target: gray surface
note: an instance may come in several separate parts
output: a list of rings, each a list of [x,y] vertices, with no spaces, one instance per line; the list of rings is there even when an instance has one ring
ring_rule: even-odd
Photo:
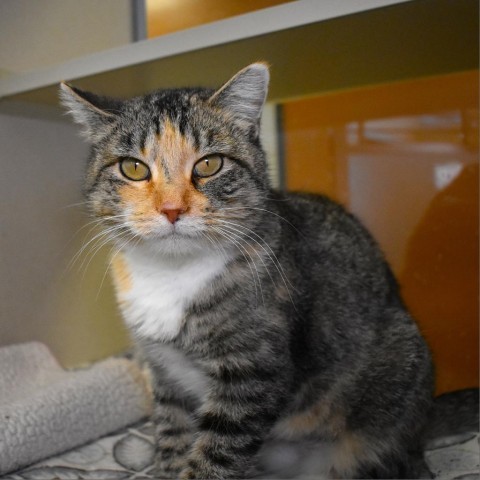
[[[21,480],[25,479],[48,480],[57,479],[61,480],[86,479],[133,479],[137,480],[153,478],[153,459],[154,455],[153,436],[153,425],[149,422],[144,422],[103,438],[97,441],[40,463],[34,466],[3,478],[5,480]],[[479,434],[473,432],[466,437],[444,438],[442,447],[426,451],[427,461],[432,471],[437,475],[437,479],[475,480],[479,479]]]
[[[82,370],[64,371],[43,344],[33,342],[0,348],[0,445],[0,474],[9,472],[93,440],[138,421],[150,412],[150,398],[140,371],[134,363],[126,359],[111,358]]]

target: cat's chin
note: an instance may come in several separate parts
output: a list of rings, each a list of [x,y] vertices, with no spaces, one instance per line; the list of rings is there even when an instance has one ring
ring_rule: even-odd
[[[142,241],[135,246],[129,248],[141,248],[150,252],[155,255],[170,256],[188,256],[200,254],[204,254],[206,250],[212,250],[212,244],[204,237],[198,234],[196,235],[188,235],[176,233],[172,233],[167,235],[151,235],[144,237]]]
[[[181,221],[173,225],[159,222],[154,223],[148,228],[141,231],[134,227],[132,229],[133,236],[139,240],[131,242],[128,248],[134,248],[139,247],[147,250],[155,254],[160,254],[164,256],[184,256],[206,251],[213,248],[211,239],[207,238],[204,225],[197,222],[187,221]]]

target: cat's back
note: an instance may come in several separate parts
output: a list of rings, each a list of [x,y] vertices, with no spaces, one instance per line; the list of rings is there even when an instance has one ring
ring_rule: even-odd
[[[280,216],[284,219],[283,226],[284,233],[287,237],[296,238],[300,247],[306,255],[311,254],[321,255],[319,259],[323,262],[329,259],[343,262],[348,261],[351,267],[378,268],[384,269],[386,265],[382,251],[372,236],[357,218],[349,212],[340,204],[323,195],[300,193],[290,193],[278,198],[276,203]]]
[[[317,292],[313,300],[318,308],[345,313],[351,310],[369,312],[374,315],[388,307],[403,308],[396,280],[378,245],[372,236],[357,218],[346,210],[343,206],[323,195],[290,193],[276,199],[276,208],[281,218],[284,254],[290,263],[291,267],[299,271],[300,289]]]

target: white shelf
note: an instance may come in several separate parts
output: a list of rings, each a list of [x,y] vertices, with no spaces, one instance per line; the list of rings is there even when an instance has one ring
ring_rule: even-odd
[[[137,95],[153,89],[193,85],[218,85],[238,69],[256,60],[265,60],[272,65],[271,99],[275,100],[315,94],[324,91],[449,72],[474,68],[475,57],[464,44],[472,35],[472,20],[462,15],[461,4],[476,4],[475,0],[300,0],[114,49],[78,58],[46,69],[0,78],[0,98],[34,103],[57,104],[57,84],[65,79],[80,87],[121,97]],[[442,52],[441,56],[432,54],[432,48]],[[450,22],[447,30],[443,25],[445,18]],[[452,42],[452,35],[459,37],[457,42]],[[444,54],[447,43],[450,49]]]

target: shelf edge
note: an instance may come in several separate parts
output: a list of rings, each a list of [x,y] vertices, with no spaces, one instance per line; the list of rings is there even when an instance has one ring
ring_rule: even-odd
[[[264,9],[155,38],[134,43],[75,59],[43,69],[20,74],[16,74],[0,79],[0,99],[52,85],[64,80],[72,80],[185,53],[287,29],[301,26],[351,14],[401,3],[409,2],[413,0],[338,0],[314,0],[296,0],[298,1]]]

